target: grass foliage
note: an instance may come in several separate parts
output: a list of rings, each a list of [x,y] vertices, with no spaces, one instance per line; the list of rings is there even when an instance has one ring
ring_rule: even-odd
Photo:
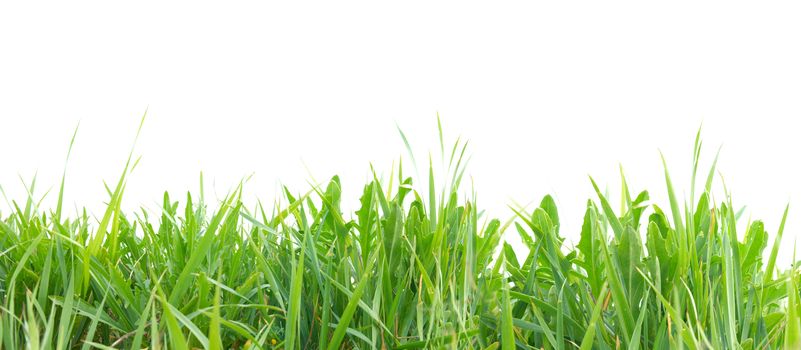
[[[84,211],[68,217],[62,210],[63,179],[55,210],[42,210],[34,198],[35,180],[28,185],[29,199],[13,203],[0,222],[0,349],[416,349],[425,348],[482,349],[725,349],[801,348],[798,270],[780,271],[775,264],[786,213],[772,241],[762,221],[742,223],[727,193],[719,203],[710,192],[716,166],[699,173],[702,187],[695,188],[702,142],[696,136],[689,200],[680,203],[665,166],[665,179],[669,202],[663,207],[650,203],[648,191],[632,192],[623,177],[620,209],[616,210],[592,179],[598,197],[588,200],[577,247],[566,246],[560,228],[560,217],[554,200],[547,195],[534,210],[515,207],[516,217],[505,222],[485,217],[472,198],[461,198],[466,145],[457,141],[450,149],[441,144],[447,173],[428,172],[428,181],[420,187],[397,166],[385,182],[376,176],[362,188],[358,211],[345,214],[341,208],[342,190],[338,177],[305,193],[287,190],[273,208],[243,206],[241,185],[230,192],[213,212],[208,212],[202,189],[179,202],[165,192],[161,212],[123,213],[120,208],[128,177],[137,162],[130,157],[118,182],[108,189],[109,199],[103,216],[95,217]],[[503,241],[503,235],[519,235],[527,250],[522,256]]]

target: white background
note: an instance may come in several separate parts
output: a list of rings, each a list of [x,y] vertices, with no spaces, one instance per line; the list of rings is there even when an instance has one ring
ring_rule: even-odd
[[[38,195],[57,189],[72,128],[81,124],[68,172],[66,199],[71,213],[84,205],[96,212],[107,198],[101,181],[116,182],[142,114],[149,105],[149,114],[135,154],[144,156],[128,185],[124,206],[132,211],[142,205],[156,211],[164,189],[180,200],[187,190],[197,191],[199,171],[205,171],[207,195],[222,196],[244,176],[254,175],[246,186],[251,207],[259,197],[270,207],[281,182],[297,192],[306,190],[312,175],[318,182],[340,173],[347,199],[356,202],[372,162],[384,175],[401,155],[407,157],[395,123],[407,132],[421,166],[426,165],[426,150],[437,150],[436,113],[441,115],[449,142],[460,135],[471,141],[470,174],[481,204],[492,216],[511,217],[506,204],[537,202],[544,194],[555,193],[562,216],[564,235],[576,239],[586,199],[591,196],[590,173],[618,199],[618,165],[623,164],[633,191],[648,188],[657,203],[668,208],[658,149],[665,153],[680,195],[687,195],[692,144],[697,129],[703,121],[705,146],[702,167],[704,174],[718,146],[724,145],[719,166],[737,206],[748,204],[745,218],[764,218],[774,234],[786,202],[801,200],[798,117],[801,113],[801,12],[797,4],[774,2],[755,5],[695,2],[660,5],[642,3],[510,3],[490,5],[341,3],[277,5],[250,3],[201,4],[145,3],[3,3],[0,7],[0,182],[11,200],[25,201],[20,176],[28,181],[39,171]],[[801,224],[800,203],[791,209],[782,256],[788,257]],[[44,203],[54,204],[54,193]]]

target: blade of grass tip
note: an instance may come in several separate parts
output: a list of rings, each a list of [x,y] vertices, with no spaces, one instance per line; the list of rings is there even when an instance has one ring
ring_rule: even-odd
[[[68,149],[64,165],[57,202],[57,205],[55,215],[55,221],[60,223],[62,208],[65,183],[66,176],[67,166],[70,156],[77,134],[80,125],[80,121],[76,126],[73,133]]]
[[[400,135],[409,155],[412,161],[414,169],[416,174],[419,173],[417,167],[417,163],[414,156],[412,149],[405,134],[402,130],[399,125],[396,124],[396,127]]]
[[[441,153],[442,160],[444,163],[444,154],[445,156],[444,149],[444,141],[442,127],[441,119],[439,113],[439,112],[436,113],[437,117],[437,124],[439,136],[439,141]]]
[[[201,217],[205,217],[205,199],[204,180],[204,176],[202,170],[199,175],[199,196],[198,211],[200,215],[197,216]]]
[[[627,210],[632,210],[632,201],[629,190],[624,171],[622,164],[619,164],[619,171],[621,179],[621,214],[625,214]]]
[[[673,216],[674,220],[674,224],[680,237],[685,238],[685,233],[683,221],[681,217],[681,213],[669,173],[666,161],[663,154],[660,151],[660,156],[663,164],[665,179],[670,203],[671,209]]]
[[[696,225],[694,221],[695,217],[694,217],[696,201],[695,193],[697,172],[700,156],[701,149],[703,143],[701,139],[701,126],[699,126],[694,143],[692,159],[692,166],[690,186],[690,194],[689,207],[685,198],[685,207],[687,223],[687,228],[692,236],[696,235]]]
[[[448,165],[450,167],[452,166],[456,153],[459,148],[459,146],[461,141],[461,137],[457,137],[457,138],[453,145],[451,149]]]
[[[786,221],[789,209],[789,202],[785,208],[781,221],[780,225],[777,232],[771,251],[765,273],[764,283],[766,284],[772,280],[775,267],[776,260]]]
[[[451,190],[455,190],[459,186],[461,179],[463,175],[471,158],[469,157],[466,159],[464,158],[467,148],[469,141],[466,141],[460,151],[459,156],[453,169],[453,173],[451,179]]]
[[[700,157],[701,145],[702,147],[701,133],[703,124],[702,122],[697,131],[695,139],[693,151],[692,166],[691,178],[690,189],[690,212],[693,213],[694,212],[693,208],[695,203],[695,190],[697,170]]]
[[[373,266],[377,257],[378,251],[377,249],[370,257],[359,282],[343,312],[335,329],[330,342],[326,350],[334,350],[339,348],[353,316],[357,308],[365,289],[371,280]]]
[[[20,174],[19,180],[20,179],[22,183],[24,188],[26,189],[27,197],[25,208],[23,216],[28,222],[31,217],[31,212],[34,207],[34,194],[36,182],[38,175],[38,171],[34,175],[30,187],[27,185]]]
[[[606,198],[601,192],[594,179],[590,175],[590,180],[594,189],[598,196],[602,206],[604,213],[607,218],[607,220],[615,233],[615,237],[618,238],[622,235],[623,228],[618,218],[612,209],[610,204]]]
[[[434,178],[433,166],[430,155],[429,158],[429,190],[430,224],[430,228],[433,232],[437,227],[437,215],[436,196],[435,191],[436,193]]]
[[[13,206],[11,203],[11,202],[6,194],[2,185],[0,185],[0,193],[4,199],[8,208],[13,208]]]
[[[684,274],[689,267],[691,259],[689,255],[694,251],[694,248],[691,252],[690,246],[694,246],[694,237],[688,237],[687,233],[686,233],[682,216],[669,173],[666,161],[660,150],[660,156],[663,164],[665,180],[670,204],[672,214],[678,238],[679,249],[678,250],[678,270],[680,274]]]
[[[603,308],[604,301],[606,298],[608,291],[606,282],[602,287],[593,309],[589,324],[583,338],[580,346],[580,350],[591,350],[594,343],[595,333],[599,319],[600,319]]]
[[[705,192],[709,193],[710,192],[711,192],[712,181],[713,181],[716,168],[716,164],[717,164],[722,147],[723,146],[720,146],[717,151],[716,155],[713,161],[708,174],[707,179],[705,183]]]
[[[98,226],[94,236],[91,240],[88,249],[84,250],[84,264],[83,271],[84,275],[83,290],[88,289],[90,276],[89,271],[90,257],[97,254],[106,235],[106,231],[113,216],[116,216],[119,208],[119,203],[121,199],[127,173],[128,173],[137,141],[139,137],[147,115],[147,109],[142,117],[127,160],[114,192],[112,192],[110,201]]]
[[[390,210],[387,198],[389,198],[391,192],[391,188],[387,189],[386,196],[381,186],[381,181],[379,181],[378,176],[371,164],[371,167],[370,167],[373,180],[377,187],[378,191],[377,196],[382,212],[387,216]],[[399,178],[403,179],[402,178],[402,174],[400,174],[402,168],[402,164],[399,164]],[[402,180],[398,181],[402,183]]]
[[[100,223],[98,226],[95,236],[90,244],[89,251],[93,254],[97,252],[104,238],[106,229],[117,206],[117,203],[122,195],[122,189],[124,185],[127,173],[130,168],[131,162],[137,141],[139,137],[147,115],[147,109],[142,117],[138,128],[125,165],[114,191],[111,195],[112,197]]]

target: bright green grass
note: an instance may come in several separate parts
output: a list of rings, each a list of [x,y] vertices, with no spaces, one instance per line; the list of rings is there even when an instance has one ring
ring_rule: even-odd
[[[463,143],[442,149],[449,174],[429,174],[424,193],[398,167],[385,183],[376,177],[362,188],[359,211],[344,214],[340,208],[342,189],[336,176],[325,186],[298,193],[287,190],[275,208],[246,208],[240,201],[242,186],[233,189],[214,212],[207,212],[201,187],[198,197],[188,193],[181,203],[164,193],[162,213],[123,213],[120,209],[128,174],[137,162],[129,160],[118,183],[109,189],[108,209],[97,218],[84,212],[70,218],[62,212],[63,180],[56,210],[41,210],[32,199],[13,207],[0,221],[0,349],[166,349],[342,349],[466,348],[471,349],[724,349],[800,348],[799,279],[796,271],[777,271],[776,260],[784,219],[772,241],[761,221],[748,222],[744,234],[736,232],[738,215],[727,196],[718,204],[709,193],[715,173],[713,164],[700,188],[695,187],[702,142],[696,137],[689,203],[681,205],[665,168],[666,189],[670,200],[664,207],[648,204],[648,192],[631,192],[623,179],[622,208],[617,212],[593,182],[599,197],[589,200],[577,249],[563,245],[558,211],[552,197],[546,196],[535,210],[516,208],[517,217],[506,222],[484,217],[473,200],[458,196],[465,165]],[[519,235],[529,251],[521,256],[502,240],[504,235]],[[762,252],[771,244],[766,261]]]

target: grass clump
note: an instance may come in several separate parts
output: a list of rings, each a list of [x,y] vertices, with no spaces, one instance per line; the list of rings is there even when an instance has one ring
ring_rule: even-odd
[[[129,173],[137,163],[130,158],[101,218],[83,212],[73,216],[62,215],[63,180],[56,210],[41,210],[32,197],[0,219],[0,349],[358,349],[408,349],[431,348],[478,349],[722,349],[800,348],[801,340],[797,270],[777,271],[776,259],[787,211],[764,260],[770,237],[761,221],[750,222],[738,240],[738,217],[728,196],[718,205],[710,192],[715,168],[714,162],[697,196],[695,185],[701,148],[698,136],[695,143],[690,197],[683,207],[676,198],[666,166],[667,210],[650,203],[646,190],[634,196],[623,178],[622,209],[617,213],[592,179],[598,198],[589,199],[577,247],[566,247],[560,231],[560,217],[554,200],[547,195],[533,211],[515,207],[516,217],[505,222],[485,217],[472,198],[459,197],[466,145],[456,142],[451,150],[443,190],[435,190],[438,176],[430,169],[425,193],[398,167],[385,183],[377,175],[362,188],[359,209],[348,215],[341,210],[342,190],[338,177],[303,194],[286,189],[276,208],[246,208],[241,201],[242,185],[235,188],[209,213],[201,188],[198,198],[189,193],[181,204],[165,192],[161,212],[123,213],[120,207]],[[501,237],[506,234],[519,234],[528,251],[521,257]]]

